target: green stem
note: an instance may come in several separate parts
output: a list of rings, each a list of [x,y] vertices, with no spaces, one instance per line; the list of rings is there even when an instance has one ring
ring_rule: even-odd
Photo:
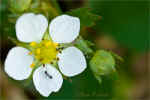
[[[57,0],[52,0],[52,2],[59,14],[62,14],[62,11],[59,5]]]

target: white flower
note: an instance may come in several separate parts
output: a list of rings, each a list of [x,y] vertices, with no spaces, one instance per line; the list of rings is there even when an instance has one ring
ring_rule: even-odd
[[[49,26],[49,33],[51,37],[52,41],[48,40],[42,40],[44,33],[45,33],[48,26],[48,22],[46,18],[42,15],[41,14],[37,15],[36,15],[32,13],[27,13],[18,18],[17,22],[16,23],[16,34],[19,41],[30,43],[32,49],[30,50],[27,49],[19,46],[12,48],[9,52],[5,61],[5,70],[7,74],[11,77],[16,80],[22,80],[27,79],[30,75],[35,65],[34,61],[38,61],[43,64],[40,66],[34,71],[33,76],[33,82],[35,86],[35,87],[40,94],[44,96],[48,96],[53,92],[57,92],[61,88],[63,81],[63,79],[61,73],[64,74],[66,76],[71,77],[79,74],[85,70],[86,66],[86,62],[85,58],[83,54],[80,50],[75,47],[70,47],[63,49],[60,54],[60,51],[56,49],[59,48],[59,44],[64,43],[69,43],[75,40],[79,34],[80,28],[80,22],[78,18],[67,15],[63,15],[59,16],[52,20]],[[54,62],[52,61],[57,59],[55,58],[59,58],[58,62],[59,70],[62,72],[60,73],[50,62]]]

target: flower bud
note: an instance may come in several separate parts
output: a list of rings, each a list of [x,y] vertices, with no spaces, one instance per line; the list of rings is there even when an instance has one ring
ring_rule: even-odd
[[[100,50],[96,51],[96,52],[90,61],[90,67],[94,74],[97,75],[107,75],[115,71],[115,61],[112,55],[110,55],[112,54],[108,52],[103,50]]]

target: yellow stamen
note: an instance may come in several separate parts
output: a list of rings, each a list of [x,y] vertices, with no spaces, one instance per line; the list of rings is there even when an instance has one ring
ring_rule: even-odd
[[[36,48],[36,53],[39,54],[40,54],[41,51],[39,47],[37,50]]]
[[[36,65],[33,63],[29,66],[32,68]]]
[[[37,56],[34,57],[37,59],[41,58],[37,55]]]
[[[59,51],[60,50],[56,50],[57,47],[58,49],[59,44],[57,43],[53,43],[52,41],[48,40],[42,40],[40,43],[32,42],[29,44],[33,47],[31,52],[33,52],[29,54],[31,54],[36,58],[34,59],[40,62],[40,63],[45,64],[52,62],[54,60],[55,60],[56,57]]]
[[[45,43],[45,46],[48,47],[52,44],[50,41],[49,41]]]
[[[28,55],[32,55],[32,52],[29,52]]]
[[[56,48],[59,44],[57,43],[53,43]]]
[[[37,43],[33,41],[33,42],[30,43],[30,46],[35,47]]]

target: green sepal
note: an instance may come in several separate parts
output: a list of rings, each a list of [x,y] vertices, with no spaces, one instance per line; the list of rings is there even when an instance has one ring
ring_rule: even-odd
[[[115,59],[121,61],[119,62],[124,62],[124,59],[120,56],[115,53],[110,51],[110,52]]]
[[[85,40],[80,36],[77,40],[76,38],[76,42],[75,40],[74,45],[78,48],[86,55],[93,53],[93,51],[90,47],[92,43],[90,42],[88,42]]]
[[[28,49],[31,50],[31,46],[30,48],[29,43],[26,43],[18,41],[18,40],[11,37],[9,37],[7,38],[17,46],[20,46]]]
[[[71,15],[72,16],[78,17],[80,19],[81,27],[81,28],[84,27],[90,27],[96,24],[94,23],[99,20],[101,17],[95,14],[91,13],[89,8],[87,8],[83,7],[83,8],[74,9],[66,13],[67,14]]]
[[[102,83],[102,79],[101,79],[100,75],[98,75],[94,74],[95,77],[99,83],[100,85]]]

